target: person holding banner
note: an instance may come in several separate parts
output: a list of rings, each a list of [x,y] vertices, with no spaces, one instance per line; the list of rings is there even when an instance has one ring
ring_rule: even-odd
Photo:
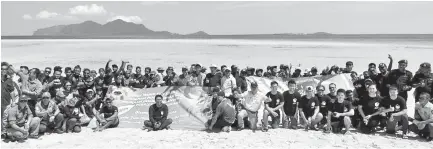
[[[416,133],[422,138],[428,139],[426,140],[428,141],[432,141],[433,139],[433,104],[429,102],[431,100],[431,96],[429,93],[423,92],[425,93],[421,93],[420,97],[419,102],[416,103],[415,108],[415,119],[413,120],[413,124],[409,126],[409,130]]]
[[[237,98],[242,98],[240,101],[244,108],[240,111],[239,112],[237,116],[238,120],[238,124],[239,130],[243,130],[244,128],[243,118],[248,117],[248,120],[252,129],[254,133],[257,127],[258,111],[262,105],[265,101],[269,102],[271,100],[270,99],[263,95],[258,93],[258,84],[255,82],[251,82],[251,91],[246,92],[241,94],[239,94]]]
[[[267,102],[265,102],[265,109],[263,115],[263,120],[262,125],[263,131],[268,131],[268,116],[271,116],[272,121],[271,125],[273,129],[275,129],[279,127],[281,114],[280,110],[284,105],[284,99],[282,95],[278,90],[278,84],[276,81],[272,81],[271,84],[271,91],[266,94],[267,97],[271,99],[271,101]]]
[[[154,131],[156,131],[164,129],[170,129],[170,125],[173,123],[172,119],[168,118],[167,119],[168,113],[168,107],[167,105],[162,103],[163,97],[160,95],[156,95],[155,98],[155,104],[151,105],[149,108],[149,120],[145,120],[144,123],[143,130]]]
[[[311,86],[307,86],[306,89],[306,95],[303,96],[299,102],[298,106],[300,115],[304,123],[305,130],[311,129],[316,131],[318,130],[316,126],[316,124],[317,124],[322,120],[323,116],[320,112],[319,101],[317,97],[315,97],[314,92],[314,88]]]
[[[285,128],[289,127],[291,129],[297,129],[298,122],[297,118],[296,114],[297,115],[299,100],[301,99],[301,95],[300,93],[296,91],[296,83],[294,79],[288,81],[288,90],[284,92],[283,91],[284,107],[283,105],[285,116],[285,123],[283,123],[283,127]]]

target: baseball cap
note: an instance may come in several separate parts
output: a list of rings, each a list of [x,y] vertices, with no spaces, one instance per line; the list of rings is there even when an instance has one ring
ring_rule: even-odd
[[[421,64],[420,67],[425,68],[431,68],[431,64],[427,62],[425,62]]]
[[[376,64],[375,63],[371,63],[368,65],[369,67],[372,66],[376,67]]]
[[[395,85],[390,85],[389,90],[398,90],[397,86]]]
[[[51,96],[52,95],[48,92],[45,92],[42,94],[42,98],[46,97],[50,98]]]
[[[168,70],[172,70],[175,69],[171,66],[170,66],[166,69]]]
[[[353,62],[352,61],[348,61],[347,60],[346,65],[353,65]]]
[[[403,63],[408,64],[408,61],[405,59],[400,60],[398,63]]]
[[[89,92],[95,92],[91,89],[88,89],[86,92],[86,93]]]
[[[165,70],[161,67],[158,67],[157,71],[163,71]]]
[[[199,67],[203,66],[199,63],[195,64],[196,68],[198,66]]]
[[[258,86],[257,82],[251,82],[251,88],[257,88]]]
[[[212,64],[211,63],[210,68],[216,68],[218,67],[214,64]]]
[[[28,95],[23,95],[25,94],[21,95],[19,98],[19,101],[27,101],[31,99]]]
[[[366,83],[368,82],[373,83],[373,80],[371,79],[367,79],[363,82]]]
[[[386,66],[386,64],[382,63],[380,63],[379,66],[379,68],[385,68]]]
[[[225,97],[225,93],[223,92],[218,92],[217,95],[220,96]]]

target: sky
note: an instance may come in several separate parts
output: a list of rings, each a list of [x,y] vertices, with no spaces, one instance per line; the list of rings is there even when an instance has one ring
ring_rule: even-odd
[[[76,24],[89,20],[104,24],[112,20],[119,19],[144,25],[148,28],[155,31],[167,31],[175,33],[186,34],[203,31],[213,35],[230,34],[263,34],[286,33],[304,33],[325,32],[337,34],[433,34],[433,1],[427,2],[341,2],[298,2],[294,1],[282,2],[232,2],[228,1],[218,2],[204,1],[184,2],[154,2],[150,1],[142,2],[137,1],[131,2],[119,2],[113,1],[107,2],[99,1],[93,2],[89,1],[59,2],[52,1],[40,2],[7,2],[1,1],[1,35],[32,35],[37,29],[60,25]]]

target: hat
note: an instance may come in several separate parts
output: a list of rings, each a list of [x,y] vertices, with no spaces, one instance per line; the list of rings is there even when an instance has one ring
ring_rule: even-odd
[[[46,97],[50,98],[51,96],[52,95],[48,92],[45,92],[42,94],[42,98]]]
[[[218,92],[217,95],[220,96],[225,97],[225,93],[223,92]]]
[[[163,71],[165,70],[161,67],[158,67],[157,71]]]
[[[89,92],[95,92],[91,89],[88,89],[86,92],[86,93]]]
[[[19,98],[19,101],[27,101],[32,99],[27,95],[23,95],[25,94],[21,95]]]
[[[376,64],[375,63],[371,63],[368,65],[369,67],[372,66],[376,67]]]
[[[314,91],[314,88],[311,86],[307,86],[306,89],[306,91]]]
[[[278,66],[271,66],[272,70],[274,68],[278,68]]]
[[[425,68],[431,68],[431,64],[427,62],[425,62],[421,64],[420,67]]]
[[[231,67],[232,69],[237,68],[239,67],[236,65],[232,65]]]
[[[401,60],[397,63],[403,63],[408,64],[408,61],[404,59],[402,60]]]
[[[220,89],[217,87],[216,87],[212,89],[212,92],[220,92]]]
[[[380,63],[378,67],[381,68],[383,68],[387,67],[386,64],[382,63]]]
[[[373,80],[371,79],[367,79],[363,82],[368,83],[366,82],[371,82],[372,84]]]
[[[216,68],[218,67],[214,64],[211,64],[209,68]]]
[[[182,69],[183,70],[187,70],[190,69],[186,66],[183,66]]]
[[[301,71],[301,69],[302,68],[298,67],[294,70],[297,71],[297,70]]]
[[[353,62],[352,61],[348,61],[347,60],[346,65],[353,65]]]
[[[172,70],[175,69],[171,66],[170,66],[166,69],[168,70]]]
[[[196,68],[198,65],[199,67],[203,66],[199,63],[195,64]]]
[[[150,74],[156,74],[156,72],[155,71],[151,71]]]
[[[255,82],[251,82],[251,88],[257,88],[258,86],[259,85]]]
[[[263,69],[257,69],[256,72],[260,72],[258,71],[263,72]]]

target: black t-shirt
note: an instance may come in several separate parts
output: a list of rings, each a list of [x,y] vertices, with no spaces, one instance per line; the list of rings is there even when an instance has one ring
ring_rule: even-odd
[[[379,110],[380,102],[382,101],[382,97],[378,96],[374,97],[366,96],[360,101],[360,105],[362,105],[362,109],[364,113],[365,116],[370,115],[378,111]]]
[[[404,92],[408,90],[403,90],[403,87],[406,85],[411,86],[411,80],[413,76],[412,72],[405,70],[405,72],[401,72],[400,70],[396,69],[390,72],[388,79],[388,84],[393,85],[397,85],[399,92]]]
[[[299,102],[300,99],[301,101],[301,97],[300,93],[299,93],[295,91],[294,94],[290,94],[289,91],[285,91],[284,93],[283,91],[284,106],[283,106],[285,114],[289,116],[294,116],[294,115],[296,112],[296,107],[298,106]]]
[[[332,99],[337,100],[337,95],[335,95],[335,96],[330,93],[329,93],[326,95]]]
[[[380,107],[382,107],[386,109],[393,108],[394,108],[394,111],[387,113],[388,117],[389,116],[393,113],[396,113],[401,111],[405,109],[407,109],[406,102],[404,98],[400,96],[396,96],[398,97],[394,100],[393,100],[388,96],[384,98],[383,98],[380,104]]]
[[[311,99],[307,99],[307,97],[308,96],[304,95],[299,102],[299,103],[298,107],[301,108],[305,115],[305,117],[309,117],[313,116],[315,109],[320,104],[318,98],[316,97],[312,97]]]
[[[107,106],[103,106],[105,107],[101,108],[100,112],[102,115],[102,113],[104,114],[104,118],[108,118],[112,116],[115,112],[118,112],[118,108],[117,107],[113,105],[114,106],[109,107]]]
[[[266,102],[270,108],[275,108],[280,104],[285,101],[284,100],[284,99],[282,95],[278,90],[277,93],[275,95],[270,92],[267,93],[266,96],[271,98],[271,102]]]
[[[340,103],[337,101],[336,100],[333,104],[332,102],[331,105],[330,112],[334,113],[335,112],[340,113],[344,113],[348,112],[352,109],[353,109],[352,103],[349,101],[346,100],[341,103]],[[331,121],[338,121],[339,119],[340,118],[333,117],[332,115]]]
[[[331,99],[328,95],[324,95],[320,97],[321,96],[316,95],[317,99],[318,98],[320,104],[319,108],[320,106],[320,113],[322,113],[322,115],[326,116],[328,114],[328,110],[330,110],[330,107],[329,107],[331,104]]]

